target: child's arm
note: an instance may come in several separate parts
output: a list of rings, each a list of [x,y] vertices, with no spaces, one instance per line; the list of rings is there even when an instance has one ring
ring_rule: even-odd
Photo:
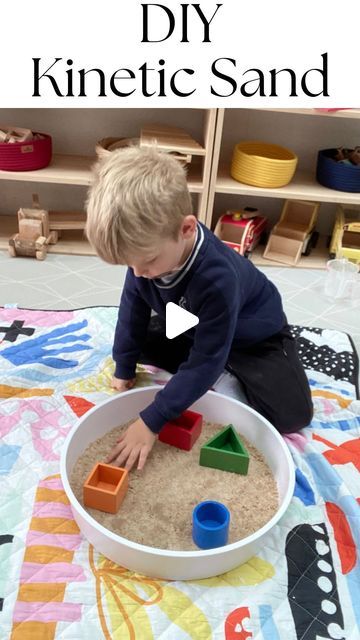
[[[137,466],[139,470],[143,468],[158,434],[166,421],[178,416],[209,389],[224,369],[233,338],[237,319],[237,306],[239,297],[235,295],[235,287],[231,291],[231,296],[226,300],[221,292],[212,285],[210,290],[204,292],[197,311],[199,318],[199,323],[196,328],[194,342],[187,361],[180,366],[178,371],[171,379],[162,390],[157,393],[153,402],[140,413],[140,417],[128,427],[121,440],[110,453],[108,460],[119,466],[125,466],[129,470],[138,462]]]
[[[128,269],[119,307],[118,319],[115,331],[113,350],[113,357],[115,364],[115,370],[112,387],[119,388],[116,381],[123,381],[130,382],[135,379],[136,364],[146,337],[147,330],[151,314],[151,309],[139,294],[136,285],[136,281],[135,277],[130,269]],[[124,390],[119,382],[120,390]]]
[[[184,410],[188,408],[210,389],[219,376],[224,371],[235,333],[239,309],[242,297],[241,288],[235,277],[229,282],[228,274],[226,285],[219,278],[213,282],[204,282],[204,286],[198,289],[197,307],[191,311],[199,317],[199,322],[194,331],[194,341],[187,360],[182,363],[177,372],[156,395],[153,402],[140,412],[140,417],[153,433],[158,434],[166,422],[180,415]]]

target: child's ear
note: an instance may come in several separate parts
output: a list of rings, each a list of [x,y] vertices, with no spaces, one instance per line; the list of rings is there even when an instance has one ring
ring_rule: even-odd
[[[194,233],[196,228],[197,222],[196,217],[192,215],[188,215],[184,217],[181,228],[181,232],[184,238],[188,238],[192,236]]]

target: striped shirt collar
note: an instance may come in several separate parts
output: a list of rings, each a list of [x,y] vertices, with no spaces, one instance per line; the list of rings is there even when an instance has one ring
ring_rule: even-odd
[[[199,224],[197,224],[197,233],[195,242],[192,250],[190,254],[184,264],[180,267],[178,271],[164,278],[154,279],[153,281],[156,286],[163,289],[168,289],[177,286],[184,277],[188,272],[193,264],[197,256],[201,246],[204,240],[204,234],[203,230]]]

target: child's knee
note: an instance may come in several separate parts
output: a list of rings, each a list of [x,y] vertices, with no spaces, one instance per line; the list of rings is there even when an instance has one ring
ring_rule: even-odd
[[[279,432],[283,434],[289,433],[293,433],[297,432],[306,427],[310,426],[313,416],[313,405],[310,401],[297,409],[294,413],[282,416],[277,419],[274,425]]]

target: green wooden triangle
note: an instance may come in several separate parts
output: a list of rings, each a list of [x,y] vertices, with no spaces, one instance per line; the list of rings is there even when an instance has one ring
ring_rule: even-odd
[[[214,436],[206,443],[201,447],[199,464],[201,465],[238,473],[247,474],[249,461],[249,455],[233,425],[229,424]]]
[[[240,438],[238,433],[235,429],[232,424],[229,424],[214,436],[207,442],[202,446],[209,448],[220,450],[225,450],[230,451],[236,453],[243,454],[247,452]]]

